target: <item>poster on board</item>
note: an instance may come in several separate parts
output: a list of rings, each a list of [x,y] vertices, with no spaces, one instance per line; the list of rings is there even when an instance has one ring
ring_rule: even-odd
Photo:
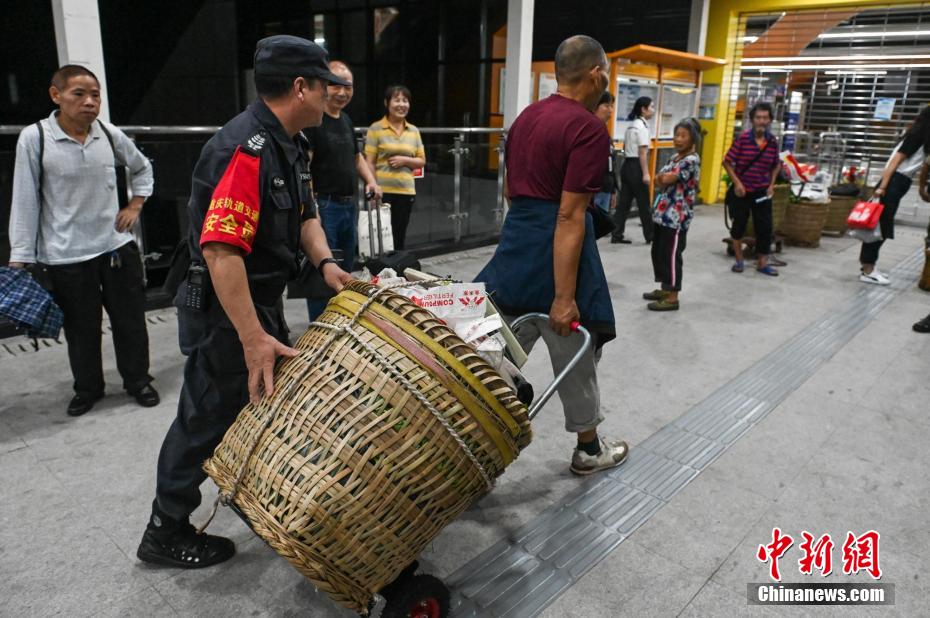
[[[878,120],[891,120],[894,111],[894,107],[896,102],[896,98],[879,98],[876,103],[876,107],[874,112],[873,119]]]
[[[626,119],[632,110],[636,100],[643,95],[652,98],[654,106],[658,106],[659,87],[657,83],[645,80],[625,79],[621,78],[617,83],[615,110],[616,115],[613,135],[615,140],[623,140],[627,127],[632,123]],[[651,137],[655,137],[656,131],[655,116],[647,122]]]
[[[499,76],[498,107],[497,113],[504,114],[505,103],[506,67],[501,67]]]
[[[701,120],[707,120],[714,119],[716,114],[716,109],[720,94],[720,86],[716,84],[707,84],[702,86],[700,92],[698,118]]]
[[[674,126],[681,120],[694,116],[697,91],[693,86],[686,86],[670,84],[664,84],[661,109],[661,133],[660,138],[671,139],[674,133]]]
[[[542,100],[555,93],[557,89],[557,82],[554,73],[539,73],[538,94],[537,100]]]

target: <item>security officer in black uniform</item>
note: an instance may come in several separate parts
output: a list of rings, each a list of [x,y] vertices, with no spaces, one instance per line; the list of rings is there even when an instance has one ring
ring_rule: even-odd
[[[287,280],[297,275],[298,251],[302,249],[330,287],[338,291],[350,278],[331,257],[309,188],[308,162],[300,128],[321,124],[328,83],[347,85],[329,70],[326,51],[311,41],[281,34],[260,40],[254,56],[255,84],[259,98],[249,108],[226,124],[204,147],[194,171],[189,205],[191,266],[174,302],[178,306],[180,350],[187,355],[177,414],[160,450],[157,473],[157,488],[151,517],[136,555],[143,561],[169,566],[199,568],[225,561],[236,553],[230,539],[197,533],[188,518],[201,501],[199,486],[207,478],[201,467],[217,446],[243,406],[273,392],[273,369],[276,358],[296,356],[289,343],[281,296]]]

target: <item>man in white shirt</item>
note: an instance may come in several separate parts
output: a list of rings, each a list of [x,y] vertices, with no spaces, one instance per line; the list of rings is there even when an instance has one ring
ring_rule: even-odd
[[[65,65],[53,74],[49,94],[58,108],[47,118],[22,130],[17,144],[10,220],[11,268],[40,263],[47,269],[52,295],[64,314],[64,326],[75,392],[66,412],[73,417],[87,413],[104,394],[101,345],[102,308],[106,309],[112,328],[117,365],[124,387],[143,407],[157,406],[160,397],[150,384],[148,342],[145,318],[145,294],[140,251],[129,231],[140,215],[144,199],[153,193],[153,174],[150,162],[120,130],[97,119],[100,108],[100,85],[95,75],[83,66]],[[128,167],[133,198],[121,209],[117,175]]]

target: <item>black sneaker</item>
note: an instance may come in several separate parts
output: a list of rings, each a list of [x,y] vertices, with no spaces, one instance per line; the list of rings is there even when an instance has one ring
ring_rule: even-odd
[[[188,522],[178,524],[174,522],[169,526],[163,525],[158,514],[153,514],[137,551],[137,557],[144,562],[165,566],[193,569],[209,567],[232,558],[236,552],[234,543],[229,539],[217,536],[197,533],[195,528]]]
[[[70,401],[66,411],[69,416],[80,416],[90,411],[96,402],[103,398],[103,393],[98,394],[100,395],[91,396],[83,394],[75,394],[71,401]]]

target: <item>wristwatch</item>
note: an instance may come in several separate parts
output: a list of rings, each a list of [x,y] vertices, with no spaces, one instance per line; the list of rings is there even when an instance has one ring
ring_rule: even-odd
[[[322,277],[325,265],[330,263],[337,264],[339,263],[335,258],[331,257],[327,257],[320,261],[320,262],[317,266],[317,270]]]

